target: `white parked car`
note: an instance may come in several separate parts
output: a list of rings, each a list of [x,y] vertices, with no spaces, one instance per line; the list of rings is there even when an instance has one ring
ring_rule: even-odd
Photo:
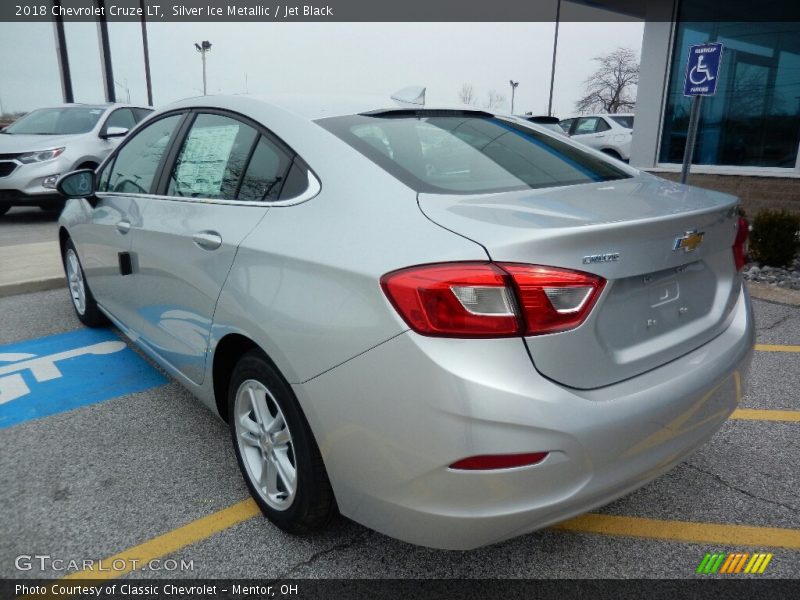
[[[626,161],[630,160],[630,151],[634,118],[633,113],[618,113],[614,114],[590,115],[577,117],[561,121],[561,126],[574,140],[601,151],[615,158]]]
[[[38,206],[44,209],[60,209],[65,201],[56,193],[55,184],[59,176],[77,169],[96,168],[134,126],[151,112],[151,108],[118,104],[88,105],[84,104],[65,104],[59,106],[34,110],[0,131],[0,217],[13,206]]]

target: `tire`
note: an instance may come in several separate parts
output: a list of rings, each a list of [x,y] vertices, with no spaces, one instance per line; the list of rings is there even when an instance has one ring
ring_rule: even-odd
[[[4,215],[9,211],[11,207],[9,206],[0,206],[0,217]]]
[[[73,307],[80,321],[85,325],[91,327],[100,327],[108,324],[108,320],[99,309],[87,282],[75,247],[71,239],[68,239],[63,250],[63,263]]]
[[[614,150],[610,149],[603,149],[602,152],[607,155],[615,159],[619,160],[623,160],[620,154]]]
[[[234,449],[240,469],[251,494],[265,516],[278,527],[290,533],[301,534],[322,528],[327,525],[337,512],[335,500],[319,449],[308,424],[290,387],[261,351],[254,350],[243,355],[234,368],[228,392],[228,418]]]

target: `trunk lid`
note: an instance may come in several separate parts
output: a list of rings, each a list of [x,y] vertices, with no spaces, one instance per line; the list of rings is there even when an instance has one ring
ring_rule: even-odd
[[[546,265],[594,273],[609,281],[595,307],[584,323],[571,331],[525,338],[536,368],[547,377],[571,387],[587,389],[611,384],[648,371],[695,349],[722,332],[728,324],[742,283],[734,264],[732,249],[738,221],[736,198],[726,194],[680,185],[644,173],[630,179],[565,187],[481,195],[419,194],[419,205],[424,214],[433,221],[482,245],[493,261]],[[691,232],[703,233],[701,243],[690,250],[685,249],[698,239]]]

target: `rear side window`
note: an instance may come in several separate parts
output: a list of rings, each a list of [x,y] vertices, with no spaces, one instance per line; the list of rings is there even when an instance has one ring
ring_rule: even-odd
[[[163,118],[147,125],[130,137],[118,152],[113,162],[109,162],[100,177],[100,191],[124,193],[150,193],[154,177],[158,169],[161,159],[178,124],[182,118],[182,114]]]
[[[137,122],[142,120],[153,112],[152,109],[136,108],[132,108]]]
[[[614,165],[550,136],[521,125],[495,117],[467,113],[442,115],[434,111],[420,111],[415,115],[357,115],[324,119],[317,122],[418,192],[469,194],[561,186],[628,178],[628,174]]]
[[[222,115],[201,113],[197,116],[184,141],[171,173],[168,186],[167,195],[219,199],[235,199],[240,179],[244,172],[252,148],[259,134],[255,129],[237,120]]]
[[[304,166],[298,158],[296,157],[286,178],[286,180],[281,190],[280,200],[289,200],[298,197],[308,189],[309,185],[309,175],[308,168]]]
[[[629,115],[625,116],[617,116],[611,115],[608,117],[619,125],[625,128],[629,129],[633,128],[634,121],[634,117]]]
[[[597,131],[601,131],[600,126],[602,119],[595,117],[578,118],[573,134],[574,135],[592,134]]]
[[[278,199],[291,159],[282,149],[265,137],[261,136],[251,158],[241,184],[238,199],[254,201],[266,201]]]
[[[107,121],[104,127],[107,129],[111,127],[119,127],[127,129],[132,129],[135,125],[137,121],[131,109],[125,108],[114,110]]]

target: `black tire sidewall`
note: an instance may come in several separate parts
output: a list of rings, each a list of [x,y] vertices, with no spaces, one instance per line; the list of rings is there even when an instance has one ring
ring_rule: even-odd
[[[303,530],[305,522],[317,500],[319,492],[314,470],[312,453],[317,447],[310,430],[290,387],[271,365],[260,351],[251,351],[243,356],[234,368],[228,392],[228,420],[234,449],[238,464],[250,492],[259,507],[268,518],[280,528],[290,531]],[[292,438],[297,476],[297,488],[294,500],[288,509],[280,511],[271,507],[262,499],[258,490],[250,479],[242,458],[236,433],[234,409],[236,393],[243,382],[250,379],[257,380],[269,390],[282,411]]]

